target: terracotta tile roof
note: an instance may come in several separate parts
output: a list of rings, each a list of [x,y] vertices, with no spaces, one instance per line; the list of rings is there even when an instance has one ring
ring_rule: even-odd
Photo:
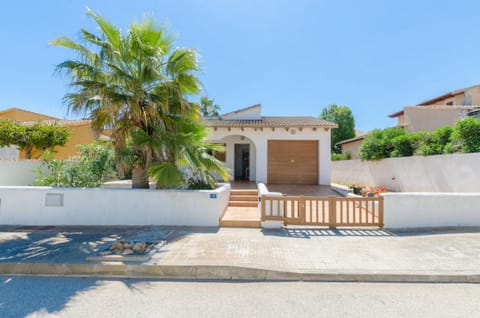
[[[362,140],[368,135],[367,133],[362,135],[356,136],[356,137],[341,141],[335,144],[337,145],[341,145],[349,143],[354,142],[361,140]]]
[[[55,124],[61,126],[72,126],[84,124],[92,122],[89,120],[41,120],[39,121],[28,121],[22,122],[22,124],[27,125],[33,125],[40,122],[41,123],[50,125],[54,125]]]
[[[203,120],[207,127],[321,127],[336,128],[339,126],[337,124],[330,122],[324,120],[319,118],[305,116],[303,117],[283,117],[262,117],[258,120],[224,120],[217,118],[204,118]]]
[[[35,115],[42,116],[45,118],[49,118],[53,120],[58,120],[58,118],[51,116],[27,110],[14,107],[12,108],[10,108],[3,110],[0,111],[0,114],[4,114],[9,112],[16,111],[33,114]]]

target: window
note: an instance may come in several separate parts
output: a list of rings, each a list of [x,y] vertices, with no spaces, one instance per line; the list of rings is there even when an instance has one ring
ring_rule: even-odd
[[[226,160],[226,144],[216,144],[224,147],[224,150],[222,151],[210,151],[209,154],[212,155],[218,160],[222,162],[225,162]]]
[[[453,106],[453,101],[449,101],[451,102],[447,102],[446,105],[449,106]]]

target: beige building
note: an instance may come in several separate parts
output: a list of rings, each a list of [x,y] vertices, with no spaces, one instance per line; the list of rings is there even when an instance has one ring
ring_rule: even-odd
[[[341,147],[342,154],[345,154],[350,153],[351,157],[351,159],[360,159],[359,152],[359,150],[364,138],[365,138],[366,134],[360,134],[362,135],[357,135],[356,137],[339,142],[335,145],[337,145]]]
[[[466,88],[460,89],[432,98],[414,106],[406,106],[400,111],[389,115],[390,118],[397,118],[397,126],[404,127],[408,132],[427,131],[431,131],[444,126],[453,126],[459,120],[464,118],[477,109],[480,109],[480,84]]]
[[[0,120],[9,120],[24,123],[31,123],[40,122],[52,124],[56,124],[60,126],[67,126],[71,134],[69,139],[65,145],[55,147],[56,152],[54,156],[55,159],[65,159],[78,154],[77,149],[77,145],[82,144],[89,144],[98,139],[108,139],[108,136],[104,136],[103,131],[101,135],[97,133],[92,129],[90,120],[63,120],[50,116],[33,112],[27,110],[15,108],[10,108],[0,112]],[[0,148],[0,159],[24,159],[26,154],[17,150],[15,146],[6,148]],[[34,151],[32,158],[37,158],[41,155],[42,151]]]
[[[456,90],[427,100],[420,103],[415,106],[405,106],[402,110],[392,114],[388,117],[397,119],[397,126],[405,128],[407,132],[431,131],[444,126],[453,126],[459,120],[468,116],[474,116],[480,119],[480,85],[476,85],[469,87]],[[342,154],[350,153],[353,159],[359,159],[359,149],[366,134],[358,135],[354,138],[342,141],[338,143],[342,150]]]

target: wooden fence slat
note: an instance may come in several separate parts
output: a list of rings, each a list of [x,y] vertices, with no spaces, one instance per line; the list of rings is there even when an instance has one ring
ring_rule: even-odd
[[[371,198],[332,197],[294,196],[270,197],[267,195],[262,195],[261,212],[261,221],[274,220],[283,220],[286,225],[290,224],[305,225],[323,225],[332,228],[339,226],[376,226],[383,227],[384,223],[384,200],[383,196]],[[275,207],[277,212],[274,214]]]

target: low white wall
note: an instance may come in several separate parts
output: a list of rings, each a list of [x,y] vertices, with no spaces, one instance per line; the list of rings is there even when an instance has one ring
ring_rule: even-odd
[[[115,189],[132,189],[132,180],[115,180],[117,181],[112,181],[106,182],[101,185],[102,188]],[[156,183],[152,181],[150,181],[149,184],[149,188],[152,189],[156,189]]]
[[[411,228],[434,227],[475,226],[480,226],[480,193],[386,193],[384,196],[384,228]]]
[[[5,225],[155,225],[218,226],[220,217],[228,205],[230,185],[223,184],[215,190],[150,190],[128,189],[104,189],[98,188],[90,189],[39,187],[0,187],[0,224]],[[47,194],[63,194],[63,206],[47,206]]]
[[[0,159],[18,159],[19,157],[19,152],[18,147],[14,146],[10,146],[12,147],[0,147]]]
[[[35,184],[36,176],[33,170],[41,165],[41,162],[37,160],[0,160],[0,186],[30,186]]]
[[[331,165],[332,171],[332,182],[344,184],[357,184],[374,187],[385,187],[393,191],[410,192],[480,192],[480,153],[472,153],[470,154],[457,154],[426,156],[419,156],[396,158],[390,158],[378,161],[347,160],[343,161],[333,161]]]

